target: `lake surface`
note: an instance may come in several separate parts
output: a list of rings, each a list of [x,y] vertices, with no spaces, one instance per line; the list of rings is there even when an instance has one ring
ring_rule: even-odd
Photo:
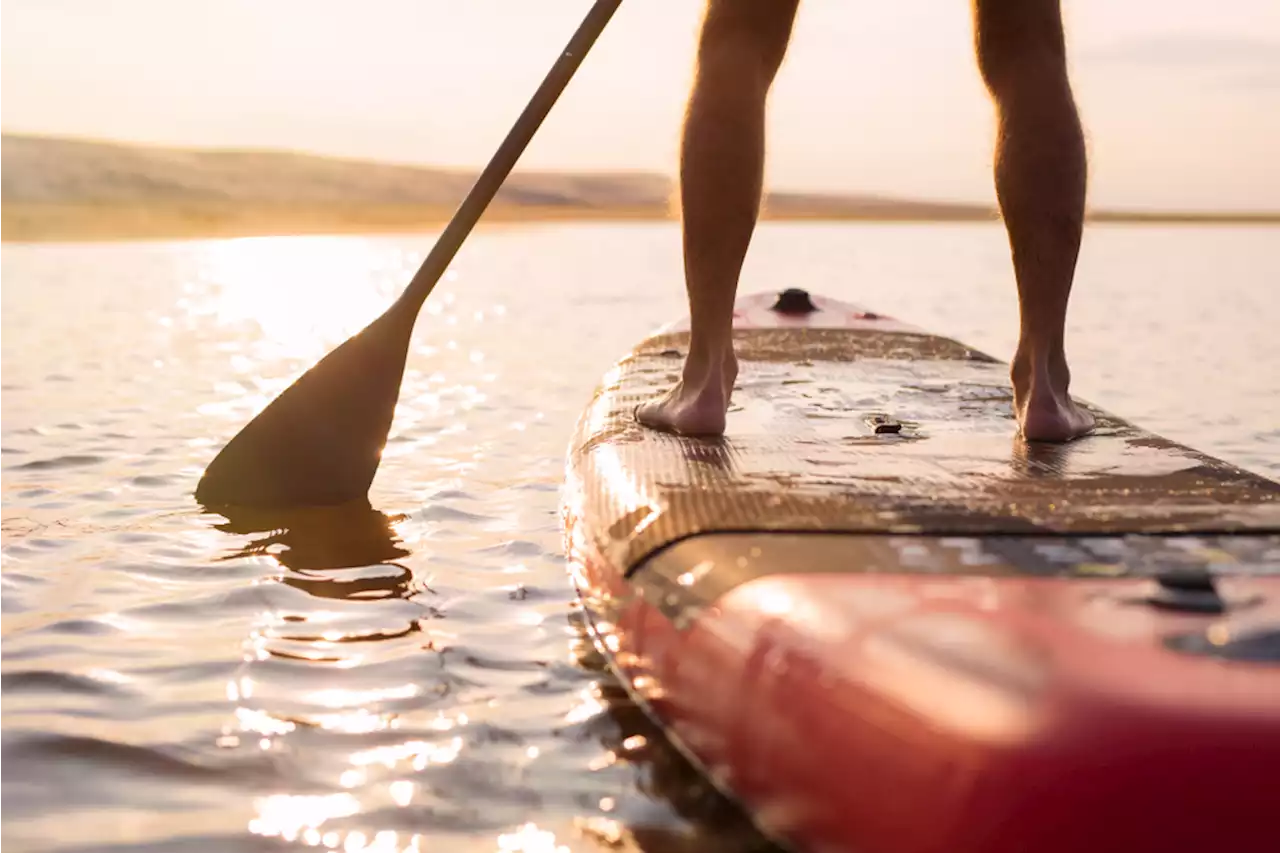
[[[558,506],[567,440],[599,377],[643,334],[684,312],[679,231],[669,223],[485,229],[472,236],[419,321],[394,430],[371,496],[374,512],[240,520],[203,513],[190,496],[205,463],[257,410],[332,347],[379,313],[406,283],[435,236],[266,238],[222,241],[9,246],[3,247],[3,843],[6,851],[436,851],[747,850],[765,847],[747,823],[689,770],[629,702],[585,641],[564,567]],[[1078,394],[1154,431],[1280,480],[1280,228],[1092,226],[1082,254],[1067,342]],[[741,291],[800,286],[855,301],[1007,359],[1016,337],[1016,306],[1005,237],[998,225],[765,224],[754,241]]]

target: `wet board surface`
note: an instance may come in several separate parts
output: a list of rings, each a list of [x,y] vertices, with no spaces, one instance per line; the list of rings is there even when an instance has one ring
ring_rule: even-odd
[[[835,300],[812,297],[819,311],[790,317],[771,310],[776,293],[740,299],[734,334],[741,367],[724,439],[679,437],[638,426],[633,407],[675,383],[688,342],[687,326],[677,322],[642,342],[610,371],[580,421],[569,459],[571,477],[580,483],[584,526],[599,538],[595,545],[618,566],[634,567],[667,546],[699,533],[759,531],[920,534],[933,537],[1059,534],[1145,537],[1126,545],[1103,544],[1098,554],[1081,545],[1076,563],[1123,562],[1128,549],[1136,556],[1187,551],[1146,539],[1152,534],[1202,534],[1205,561],[1231,561],[1233,551],[1264,563],[1276,543],[1231,534],[1280,534],[1280,484],[1160,437],[1091,405],[1099,424],[1094,434],[1064,445],[1025,442],[1017,436],[1007,364],[957,342]]]

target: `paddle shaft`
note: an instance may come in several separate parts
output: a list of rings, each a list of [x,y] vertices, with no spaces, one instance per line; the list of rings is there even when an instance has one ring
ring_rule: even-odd
[[[411,302],[415,310],[424,302],[499,189],[586,55],[620,4],[621,0],[597,0],[475,183],[402,295],[401,300]]]

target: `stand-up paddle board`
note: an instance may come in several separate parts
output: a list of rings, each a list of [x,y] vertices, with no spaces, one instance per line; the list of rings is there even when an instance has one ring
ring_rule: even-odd
[[[800,850],[887,853],[1277,850],[1280,841],[1280,485],[1139,428],[1099,409],[1096,433],[1065,445],[1027,444],[1017,437],[1006,364],[957,342],[847,303],[799,291],[743,297],[734,316],[741,369],[724,439],[685,438],[636,425],[633,407],[675,383],[689,340],[687,322],[676,322],[642,341],[609,371],[581,418],[568,455],[564,510],[571,571],[598,645],[624,684],[696,766],[747,810],[766,833]]]

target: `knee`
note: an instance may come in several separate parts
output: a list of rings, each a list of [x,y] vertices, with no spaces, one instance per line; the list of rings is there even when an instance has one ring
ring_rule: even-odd
[[[998,102],[1024,95],[1038,99],[1069,91],[1064,35],[1059,0],[975,0],[975,37],[978,68],[989,91]]]
[[[779,69],[786,53],[799,0],[708,0],[698,44],[698,62],[700,66],[721,63],[731,65],[737,73],[755,69],[763,74],[766,83],[770,82]]]

